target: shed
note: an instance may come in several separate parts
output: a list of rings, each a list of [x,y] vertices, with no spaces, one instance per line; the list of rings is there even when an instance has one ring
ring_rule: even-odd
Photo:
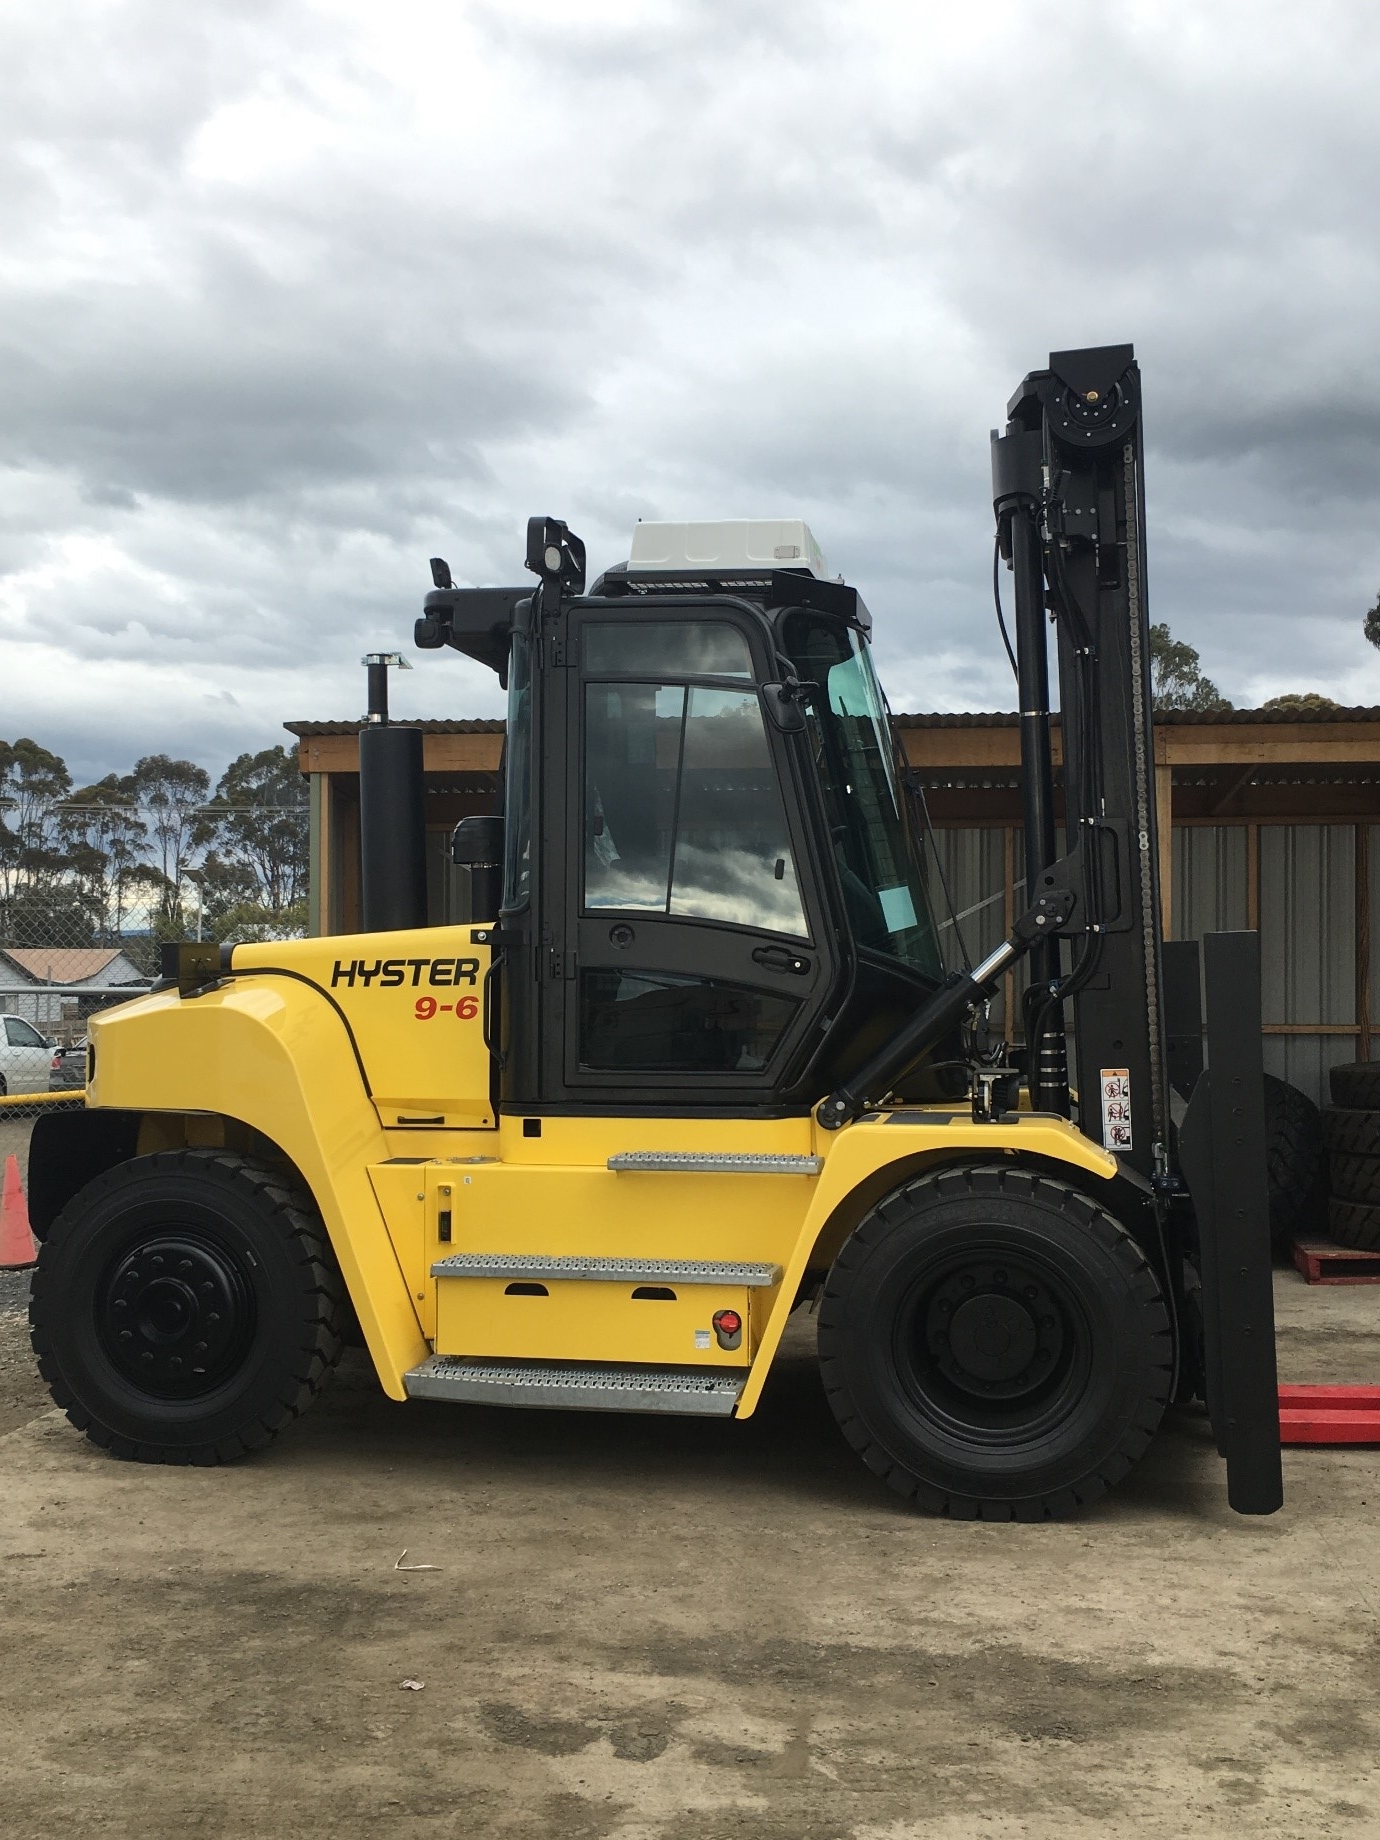
[[[92,992],[131,985],[146,987],[148,980],[136,964],[119,948],[76,948],[64,946],[0,947],[0,1010],[23,1017],[41,1030],[52,1032],[62,1021],[74,1021],[97,1005],[89,1000]]]
[[[1261,932],[1267,1068],[1323,1100],[1330,1065],[1372,1055],[1372,1001],[1380,950],[1369,920],[1380,899],[1380,707],[1293,711],[1161,712],[1154,725],[1155,767],[1161,826],[1161,882],[1167,929],[1172,937],[1250,926]],[[1019,903],[1022,868],[1018,716],[1011,712],[901,714],[895,718],[914,796],[932,834],[936,875],[942,873],[970,957],[978,958],[1008,930]],[[290,722],[311,787],[311,930],[350,931],[359,928],[358,722]],[[422,721],[431,913],[436,920],[463,919],[461,885],[450,869],[446,839],[459,817],[493,808],[504,726],[500,721]]]

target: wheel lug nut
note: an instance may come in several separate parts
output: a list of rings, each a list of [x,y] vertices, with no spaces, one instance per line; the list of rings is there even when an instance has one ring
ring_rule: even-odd
[[[120,1332],[119,1340],[123,1343],[133,1340],[133,1332],[127,1329]]]
[[[1001,1285],[1005,1285],[1007,1281],[1007,1274],[1003,1269],[998,1269],[993,1272],[993,1279],[996,1284]]]
[[[154,1359],[152,1352],[146,1351],[141,1354],[141,1362],[146,1365],[151,1364]]]
[[[124,1311],[128,1309],[128,1304],[126,1300],[121,1298],[114,1301],[113,1308],[119,1311]]]
[[[207,1319],[210,1324],[217,1324],[221,1320],[218,1312],[210,1312]]]
[[[206,1352],[208,1344],[203,1341],[195,1343],[193,1351],[194,1355],[202,1354]]]
[[[192,1263],[190,1259],[184,1259],[180,1261],[178,1268],[180,1272],[186,1273],[192,1270]]]
[[[203,1281],[199,1287],[202,1295],[210,1296],[214,1292],[214,1284],[210,1281]]]

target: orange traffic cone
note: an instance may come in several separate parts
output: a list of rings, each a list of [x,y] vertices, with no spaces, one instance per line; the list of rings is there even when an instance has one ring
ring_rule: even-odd
[[[0,1269],[22,1269],[34,1265],[37,1260],[37,1247],[32,1234],[16,1155],[12,1153],[5,1160],[3,1190],[0,1194]]]

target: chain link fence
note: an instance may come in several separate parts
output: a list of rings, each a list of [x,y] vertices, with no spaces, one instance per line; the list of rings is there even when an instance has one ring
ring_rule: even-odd
[[[0,1180],[9,1175],[12,1157],[23,1189],[27,1192],[28,1147],[34,1121],[44,1111],[80,1107],[84,1102],[89,1021],[94,1014],[145,992],[157,976],[158,941],[151,933],[111,934],[93,944],[90,929],[65,924],[62,912],[50,912],[37,928],[30,913],[17,917],[0,904]]]

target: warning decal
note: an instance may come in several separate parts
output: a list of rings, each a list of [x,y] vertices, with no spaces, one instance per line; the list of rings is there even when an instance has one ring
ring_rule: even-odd
[[[1128,1152],[1133,1148],[1132,1135],[1131,1087],[1129,1068],[1105,1068],[1100,1071],[1102,1130],[1104,1146],[1114,1152]]]

